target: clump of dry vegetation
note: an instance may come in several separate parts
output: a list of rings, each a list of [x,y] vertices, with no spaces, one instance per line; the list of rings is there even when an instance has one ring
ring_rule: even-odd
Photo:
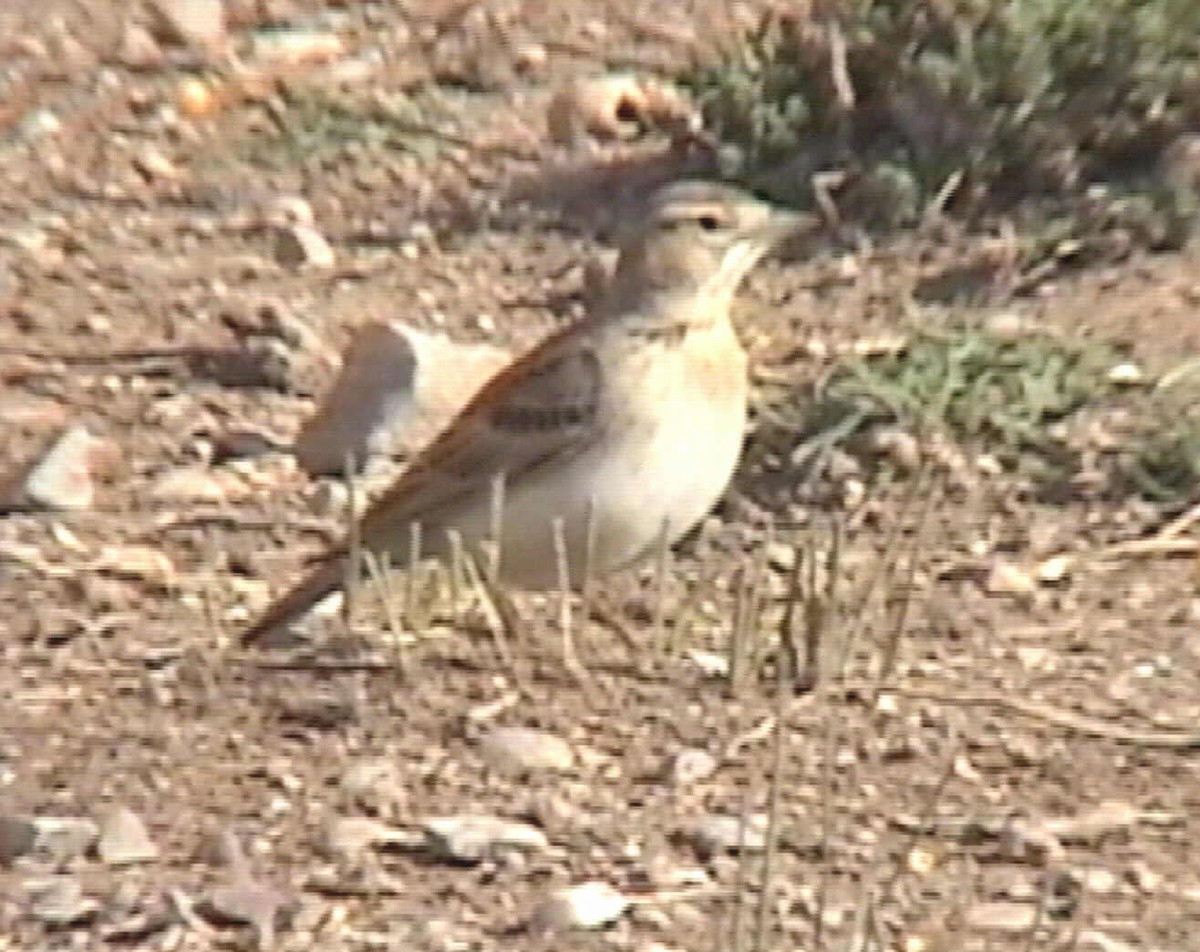
[[[1200,478],[1200,374],[1193,360],[1149,381],[1120,348],[1104,342],[1041,331],[1010,333],[962,322],[956,326],[922,329],[897,350],[842,360],[821,387],[812,417],[823,432],[840,432],[850,448],[871,456],[872,440],[861,438],[875,427],[897,426],[991,456],[1005,470],[1056,496],[1081,490],[1119,497],[1132,495],[1154,501],[1177,502],[1189,496]]]
[[[1166,220],[1150,228],[1148,238],[1162,245],[1179,241],[1180,194],[1160,184],[1156,169],[1172,142],[1200,125],[1200,7],[1186,0],[1121,0],[1099,5],[1080,0],[1027,0],[1004,4],[982,0],[861,0],[849,3],[812,3],[804,9],[771,12],[714,60],[694,67],[685,79],[724,146],[725,172],[792,202],[807,198],[812,173],[828,168],[843,170],[844,209],[876,225],[911,223],[933,205],[970,216],[1039,198],[1045,212],[1101,189],[1127,205],[1129,192],[1145,198],[1128,213],[1141,221],[1150,209]]]

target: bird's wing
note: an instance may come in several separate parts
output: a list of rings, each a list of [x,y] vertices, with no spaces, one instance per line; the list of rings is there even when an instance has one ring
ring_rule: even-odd
[[[436,524],[442,514],[467,498],[486,498],[496,477],[501,474],[510,485],[541,465],[562,460],[590,446],[599,433],[599,410],[603,377],[592,335],[570,327],[543,342],[493,377],[363,516],[361,536],[368,545],[374,535],[416,522]]]
[[[457,505],[469,499],[487,498],[496,476],[502,473],[510,483],[543,465],[563,460],[590,446],[600,433],[600,402],[603,377],[592,334],[576,326],[556,333],[492,378],[363,516],[360,533],[364,547],[371,548],[400,532],[405,539],[411,522],[436,525]],[[328,550],[301,581],[270,605],[241,636],[242,645],[249,645],[299,616],[343,584],[345,545]]]

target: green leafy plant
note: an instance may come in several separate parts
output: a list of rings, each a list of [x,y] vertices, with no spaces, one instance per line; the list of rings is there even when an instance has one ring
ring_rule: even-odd
[[[713,60],[695,65],[684,78],[722,143],[726,173],[788,200],[806,200],[812,170],[837,166],[849,170],[867,215],[888,223],[910,221],[934,200],[972,211],[1037,195],[1076,195],[1097,181],[1148,184],[1163,148],[1180,133],[1200,126],[1200,4],[1185,0],[944,0],[850,0],[820,4],[799,13],[773,11]]]

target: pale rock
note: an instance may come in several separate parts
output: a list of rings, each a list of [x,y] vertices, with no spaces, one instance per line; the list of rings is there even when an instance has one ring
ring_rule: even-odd
[[[386,818],[396,817],[402,812],[406,799],[403,777],[397,764],[389,758],[380,757],[361,760],[349,766],[342,775],[340,787],[350,806]]]
[[[699,819],[686,832],[686,836],[700,854],[707,855],[723,852],[737,852],[744,849],[748,852],[761,852],[766,846],[767,816],[758,812],[745,818],[726,814],[711,814]]]
[[[1121,801],[1106,800],[1101,802],[1094,808],[1074,816],[1044,819],[1043,824],[1052,834],[1065,843],[1093,845],[1108,837],[1131,829],[1138,824],[1142,816],[1141,811],[1131,804]]]
[[[116,56],[123,66],[136,70],[150,70],[160,68],[166,60],[163,51],[151,33],[141,25],[129,22],[124,28]]]
[[[362,327],[343,355],[342,368],[329,393],[301,429],[292,448],[298,462],[311,475],[342,475],[348,455],[360,466],[370,457],[404,455],[413,452],[434,437],[494,373],[510,359],[509,353],[489,345],[458,343],[443,335],[430,334],[397,322],[371,322]]]
[[[1051,585],[1060,583],[1066,580],[1070,575],[1074,566],[1074,561],[1069,555],[1057,555],[1044,560],[1037,565],[1036,572],[1038,580],[1044,584]]]
[[[880,455],[887,458],[903,472],[914,472],[920,467],[922,456],[921,446],[916,437],[908,431],[896,426],[878,428],[873,431],[871,441],[873,450]]]
[[[672,760],[669,769],[670,781],[677,786],[689,786],[710,776],[716,771],[718,764],[716,759],[705,750],[698,748],[684,748],[678,752]]]
[[[328,63],[341,58],[346,54],[345,42],[335,33],[297,29],[274,29],[255,33],[252,40],[251,55],[253,59],[262,64],[281,66]]]
[[[26,887],[31,897],[30,911],[33,917],[50,927],[61,928],[81,923],[90,919],[95,915],[99,907],[96,901],[84,896],[82,885],[77,878],[61,875],[26,883]]]
[[[1037,589],[1037,582],[1028,572],[1012,563],[1002,560],[996,560],[991,565],[984,583],[984,590],[991,595],[1029,596]]]
[[[93,436],[81,423],[65,430],[33,464],[8,479],[0,489],[0,508],[27,508],[57,510],[79,510],[91,507],[95,500],[94,474],[109,449],[108,442]]]
[[[265,210],[265,222],[268,226],[276,228],[284,228],[294,226],[313,226],[315,222],[315,214],[308,200],[299,195],[277,195],[269,202]]]
[[[528,824],[486,815],[459,815],[430,818],[423,823],[427,850],[439,858],[456,862],[474,863],[503,851],[542,852],[550,847],[543,832]]]
[[[132,160],[136,170],[149,181],[168,182],[178,181],[181,177],[181,173],[178,167],[166,156],[161,152],[151,147],[146,147],[135,154]]]
[[[205,468],[201,466],[186,466],[167,471],[159,476],[150,486],[149,495],[158,502],[224,502],[230,497],[229,487]]]
[[[310,225],[296,225],[286,228],[275,230],[274,258],[282,266],[293,269],[308,268],[328,269],[333,267],[336,262],[336,255],[331,245],[318,229]]]
[[[708,678],[723,678],[728,677],[730,669],[728,658],[724,655],[697,649],[691,649],[686,652],[687,658]]]
[[[157,16],[158,25],[166,38],[207,52],[218,52],[227,42],[226,18],[223,0],[154,0],[150,7]]]
[[[579,146],[590,137],[599,141],[629,140],[648,130],[664,131],[674,139],[683,139],[701,129],[701,119],[694,105],[682,90],[661,80],[624,73],[577,77],[553,95],[547,109],[547,127],[552,141],[565,146]]]
[[[274,948],[277,923],[292,914],[298,906],[296,898],[289,893],[253,879],[244,870],[235,873],[228,885],[215,888],[207,896],[201,907],[209,918],[220,923],[243,924],[252,926],[257,934],[257,947],[261,949]]]
[[[557,889],[537,908],[532,918],[533,925],[538,928],[554,930],[563,929],[599,929],[616,922],[630,906],[630,899],[606,883],[599,881],[592,881]]]
[[[393,828],[382,822],[368,817],[352,817],[339,816],[331,818],[325,828],[323,849],[332,857],[352,861],[377,846],[385,846],[401,848],[416,848],[422,841],[421,837]]]
[[[81,857],[88,853],[99,837],[99,826],[90,819],[82,817],[34,817],[32,821],[35,832],[31,850],[34,854],[48,857],[60,863]]]
[[[485,734],[480,740],[480,749],[484,759],[492,768],[505,773],[518,774],[535,771],[569,771],[575,764],[575,752],[569,743],[555,735],[539,730],[516,727],[499,727]]]
[[[144,824],[137,814],[125,807],[117,807],[103,821],[97,848],[101,861],[110,866],[122,866],[152,861],[158,857],[159,852]]]
[[[1076,947],[1079,952],[1144,952],[1144,946],[1131,944],[1117,939],[1101,931],[1092,929],[1083,929],[1078,933]]]
[[[145,582],[164,590],[170,589],[176,581],[176,572],[174,564],[164,552],[151,546],[133,545],[110,545],[102,548],[91,568],[99,572],[121,578]]]
[[[964,917],[966,926],[973,931],[998,933],[1012,935],[1026,935],[1037,921],[1038,910],[1035,904],[1004,901],[979,902],[967,910]]]
[[[1141,367],[1133,363],[1125,362],[1112,366],[1107,375],[1109,382],[1119,386],[1133,387],[1145,383],[1146,376]]]

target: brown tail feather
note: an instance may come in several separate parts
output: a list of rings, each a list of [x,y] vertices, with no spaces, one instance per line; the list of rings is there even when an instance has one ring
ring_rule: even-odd
[[[323,599],[341,587],[344,580],[343,558],[335,558],[323,562],[309,573],[304,579],[285,594],[274,601],[252,625],[242,633],[241,643],[244,647],[252,645],[268,634],[295,620]]]

